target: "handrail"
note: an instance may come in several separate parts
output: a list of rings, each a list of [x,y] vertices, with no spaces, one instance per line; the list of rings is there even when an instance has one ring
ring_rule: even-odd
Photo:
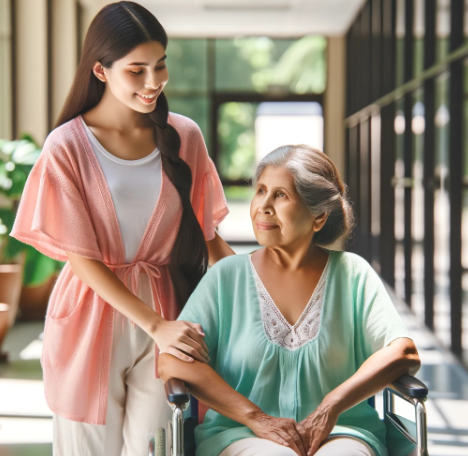
[[[426,81],[442,73],[453,63],[468,56],[468,42],[451,53],[441,62],[437,63],[425,70],[419,75],[407,82],[363,108],[348,117],[344,120],[346,126],[349,128],[353,127],[362,121],[378,113],[382,108],[391,104],[419,87]]]

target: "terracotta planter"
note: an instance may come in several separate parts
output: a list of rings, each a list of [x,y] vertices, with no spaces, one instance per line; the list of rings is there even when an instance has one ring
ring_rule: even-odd
[[[22,283],[23,264],[0,264],[0,303],[8,304],[9,308],[8,317],[8,327],[10,328],[14,323],[18,309]]]
[[[9,328],[9,308],[8,304],[0,303],[0,363],[7,361],[8,357],[7,353],[3,352],[2,347],[3,342],[5,338]]]
[[[36,286],[23,286],[21,292],[19,318],[22,320],[43,320],[46,314],[49,298],[57,279],[57,275],[53,275],[43,284]]]

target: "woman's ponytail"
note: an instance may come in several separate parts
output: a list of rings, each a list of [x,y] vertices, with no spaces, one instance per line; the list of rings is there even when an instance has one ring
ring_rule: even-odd
[[[178,234],[171,253],[171,261],[169,267],[178,303],[181,309],[207,270],[208,264],[208,254],[203,232],[194,213],[190,198],[190,194],[192,183],[192,176],[190,167],[179,155],[181,143],[180,137],[175,128],[168,123],[168,104],[165,96],[163,92],[158,97],[156,109],[149,116],[154,123],[155,137],[156,143],[161,153],[163,170],[166,174],[178,192],[180,197],[183,211]]]

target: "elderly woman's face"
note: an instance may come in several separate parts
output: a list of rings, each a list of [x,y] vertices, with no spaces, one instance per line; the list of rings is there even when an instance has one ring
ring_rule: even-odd
[[[295,188],[294,181],[288,170],[283,167],[267,166],[259,177],[255,191],[255,195],[252,200],[250,213],[256,238],[260,245],[269,246],[284,246],[291,245],[303,239],[310,238],[314,232],[316,218],[310,212]]]

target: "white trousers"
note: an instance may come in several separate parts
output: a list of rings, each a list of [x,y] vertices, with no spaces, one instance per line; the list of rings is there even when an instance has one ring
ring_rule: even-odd
[[[219,456],[297,456],[296,452],[289,448],[265,439],[255,438],[247,438],[235,442],[222,451]],[[313,456],[375,456],[374,452],[369,445],[360,439],[344,436],[330,436]]]
[[[154,376],[154,342],[140,327],[134,327],[128,319],[116,311],[114,319],[114,328],[109,385],[108,405],[106,425],[95,425],[71,421],[54,414],[53,456],[147,456],[149,441],[159,427],[167,428],[172,415],[172,411],[166,401],[163,381]],[[152,303],[147,276],[141,276],[140,298],[148,305]]]

